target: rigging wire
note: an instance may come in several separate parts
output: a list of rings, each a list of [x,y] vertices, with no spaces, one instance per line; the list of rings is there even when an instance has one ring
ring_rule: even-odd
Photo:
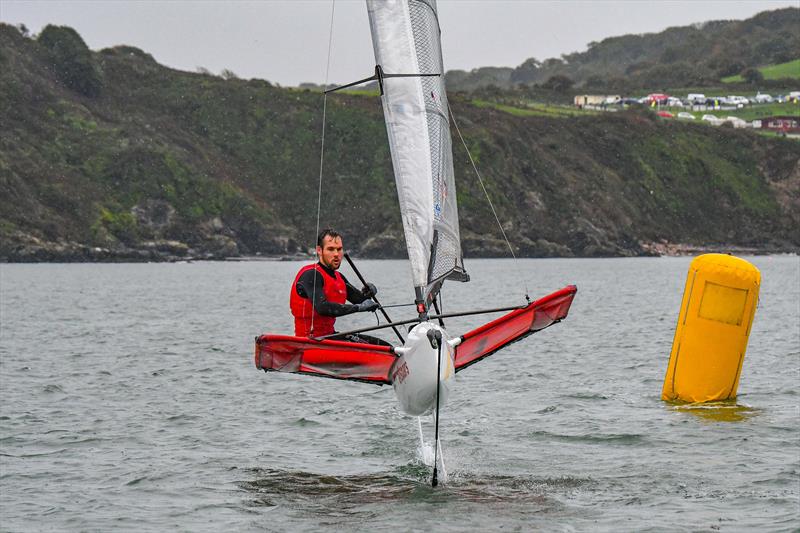
[[[451,107],[448,101],[448,109],[449,113],[459,137],[467,153],[470,162],[478,179],[480,185],[484,193],[503,237],[513,259],[516,268],[522,272],[512,246],[499,219],[497,213],[486,188],[469,149],[461,132]],[[530,302],[529,292],[526,279],[523,274],[522,278],[525,290],[525,299]]]
[[[321,193],[322,189],[323,173],[325,134],[327,99],[327,93],[323,91],[323,102],[322,125],[320,160],[319,169],[318,192],[317,210],[316,219],[316,230],[313,238],[315,243],[319,233],[321,206]],[[326,68],[324,88],[328,86],[330,66],[335,6],[335,0],[332,0]],[[315,265],[314,270],[314,275],[311,304],[312,305],[311,318],[311,332],[313,335],[314,319],[315,314],[313,307],[315,300],[316,284],[318,273]]]

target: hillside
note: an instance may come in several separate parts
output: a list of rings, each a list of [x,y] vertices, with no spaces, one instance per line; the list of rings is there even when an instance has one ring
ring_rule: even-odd
[[[741,74],[749,69],[788,62],[800,58],[800,8],[787,8],[763,12],[743,21],[720,20],[687,26],[669,28],[659,33],[610,37],[598,42],[589,43],[587,50],[544,60],[530,58],[514,69],[480,68],[470,72],[458,71],[447,72],[448,86],[454,90],[471,90],[492,85],[505,89],[516,84],[543,84],[555,76],[565,76],[578,86],[597,87],[613,87],[618,90],[653,89],[668,87],[699,87],[719,84],[720,79]],[[796,74],[787,78],[798,78]]]
[[[35,39],[21,35],[16,28],[0,24],[0,257],[4,260],[139,260],[297,253],[312,245],[316,216],[322,104],[320,93],[277,88],[264,81],[230,79],[166,69],[141,50],[123,46],[92,53],[71,28],[48,27]],[[515,116],[453,95],[451,103],[509,237],[523,256],[607,256],[651,253],[654,244],[739,246],[764,250],[797,250],[800,245],[800,156],[796,141],[761,137],[746,131],[662,121],[645,112],[579,116]],[[338,94],[328,99],[321,221],[342,231],[352,252],[370,257],[402,257],[405,253],[381,105],[375,96]],[[464,248],[466,256],[505,256],[507,251],[465,153],[454,133],[455,161]]]
[[[760,74],[763,80],[800,80],[800,59],[796,59],[788,62],[760,67],[756,69]],[[742,75],[739,74],[723,78],[720,81],[724,83],[744,83],[746,81]]]

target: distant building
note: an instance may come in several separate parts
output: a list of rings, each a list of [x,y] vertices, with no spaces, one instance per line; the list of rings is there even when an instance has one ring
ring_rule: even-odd
[[[796,116],[774,116],[772,117],[760,118],[760,128],[778,132],[791,133],[800,133],[800,117]]]
[[[621,95],[576,95],[574,98],[574,106],[581,108],[588,106],[598,106],[611,105],[621,100]]]

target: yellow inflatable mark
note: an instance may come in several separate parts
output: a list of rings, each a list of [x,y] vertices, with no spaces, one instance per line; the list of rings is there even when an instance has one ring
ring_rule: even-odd
[[[695,258],[690,265],[678,321],[662,392],[662,400],[674,401],[701,402],[732,399],[736,396],[743,360],[758,299],[761,277],[759,270],[744,259],[722,254],[706,254]]]

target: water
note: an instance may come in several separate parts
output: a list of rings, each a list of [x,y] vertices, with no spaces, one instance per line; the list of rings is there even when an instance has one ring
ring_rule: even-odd
[[[800,523],[800,263],[797,257],[752,257],[763,276],[761,299],[743,368],[737,401],[697,410],[671,406],[659,400],[689,258],[577,260],[468,260],[472,283],[447,287],[443,296],[446,311],[521,303],[523,272],[533,298],[575,282],[580,288],[568,319],[459,373],[440,426],[449,481],[435,490],[429,487],[430,469],[421,462],[416,420],[399,412],[391,388],[258,371],[253,367],[252,340],[258,332],[290,332],[286,291],[300,264],[275,262],[164,264],[1,265],[0,272],[0,530],[318,530],[326,526],[344,530],[674,530],[798,530]],[[362,261],[362,272],[379,286],[384,304],[409,301],[409,267],[402,261]],[[481,324],[485,317],[467,317],[447,323],[453,334]],[[364,314],[339,319],[339,330],[375,321]],[[432,439],[433,421],[425,419],[426,439]],[[399,318],[412,314],[402,308],[390,310]]]

